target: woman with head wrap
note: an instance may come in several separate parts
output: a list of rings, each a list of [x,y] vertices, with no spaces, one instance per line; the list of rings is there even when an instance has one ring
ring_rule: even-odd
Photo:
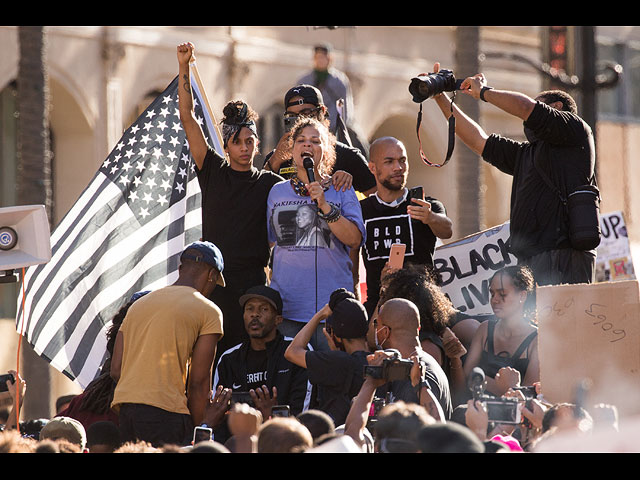
[[[231,101],[224,108],[221,129],[225,158],[218,154],[207,142],[194,114],[190,80],[190,63],[194,56],[194,47],[190,42],[176,47],[179,66],[179,105],[181,122],[186,133],[202,194],[202,220],[203,240],[210,241],[219,247],[223,255],[226,287],[217,287],[210,298],[223,310],[224,336],[218,344],[218,357],[227,349],[241,342],[246,334],[239,299],[249,287],[267,283],[265,269],[269,261],[270,252],[267,236],[266,213],[266,200],[272,186],[283,179],[274,173],[255,168],[253,164],[258,150],[259,141],[256,124],[259,116],[243,101]]]

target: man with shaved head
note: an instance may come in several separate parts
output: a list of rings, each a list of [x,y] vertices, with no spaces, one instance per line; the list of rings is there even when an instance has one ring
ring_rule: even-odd
[[[406,186],[409,166],[405,147],[402,142],[393,137],[380,137],[372,143],[370,149],[369,167],[376,180],[377,189],[376,193],[360,201],[366,230],[366,238],[362,257],[366,270],[367,298],[364,304],[370,317],[378,301],[381,276],[387,271],[391,244],[402,243],[406,245],[405,262],[417,264],[433,265],[433,255],[437,238],[445,239],[452,237],[452,221],[447,217],[444,205],[434,198],[419,193],[418,198],[413,198]],[[352,250],[352,259],[354,263],[354,276],[358,269],[358,250]]]
[[[422,370],[422,378],[416,389],[410,380],[399,380],[386,384],[387,389],[393,401],[403,400],[408,403],[422,403],[419,394],[422,386],[426,386],[431,393],[432,397],[438,401],[446,421],[450,418],[452,411],[451,395],[447,376],[435,359],[421,348],[419,337],[420,317],[417,306],[411,301],[400,298],[393,298],[383,303],[375,320],[370,323],[378,349],[392,349],[398,351],[403,359],[415,359],[420,363]]]

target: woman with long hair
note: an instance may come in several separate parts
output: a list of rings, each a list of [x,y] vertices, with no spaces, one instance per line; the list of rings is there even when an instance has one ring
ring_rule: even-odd
[[[335,139],[324,124],[312,118],[301,118],[293,128],[291,136],[295,173],[292,178],[276,184],[271,190],[267,203],[267,217],[269,228],[269,241],[274,247],[271,286],[280,292],[283,300],[283,322],[281,326],[283,334],[293,337],[315,313],[327,303],[332,292],[342,287],[353,292],[354,284],[349,255],[350,248],[360,246],[364,235],[364,228],[359,202],[353,189],[336,189],[330,176],[335,158]],[[314,212],[310,226],[317,238],[297,245],[296,235],[291,233],[298,231],[297,217],[310,211]],[[327,347],[324,337],[321,333],[317,338],[322,349]],[[305,158],[310,158],[313,165],[305,165]],[[307,212],[299,212],[302,207]]]

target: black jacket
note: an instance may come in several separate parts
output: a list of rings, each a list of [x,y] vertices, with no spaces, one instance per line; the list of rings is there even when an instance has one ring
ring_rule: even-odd
[[[277,332],[276,337],[273,341],[267,344],[267,353],[268,361],[266,386],[271,390],[274,385],[277,390],[278,404],[290,406],[291,415],[296,415],[308,408],[311,390],[306,370],[292,363],[285,359],[284,353],[292,339],[288,338]],[[248,340],[223,353],[218,361],[213,382],[214,391],[219,384],[236,392],[248,392],[247,379],[247,355],[250,345]]]

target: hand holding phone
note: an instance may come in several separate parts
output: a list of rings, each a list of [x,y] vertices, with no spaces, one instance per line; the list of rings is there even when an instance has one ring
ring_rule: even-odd
[[[408,198],[412,199],[415,198],[420,200],[424,200],[424,193],[423,188],[422,186],[418,186],[410,189],[409,190]]]
[[[212,429],[207,426],[208,425],[203,424],[194,428],[193,439],[192,444],[195,445],[200,442],[206,441],[210,441],[212,437]]]
[[[391,245],[389,257],[389,266],[394,269],[403,269],[404,258],[406,250],[406,245],[401,243],[397,243]]]
[[[290,415],[290,407],[287,405],[274,405],[272,408],[271,416],[274,417],[289,417]]]

